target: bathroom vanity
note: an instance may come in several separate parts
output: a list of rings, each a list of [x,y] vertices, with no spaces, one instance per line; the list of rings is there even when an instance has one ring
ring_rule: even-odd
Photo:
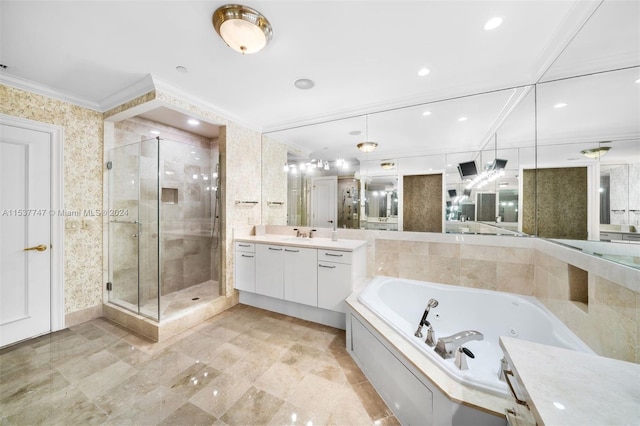
[[[640,401],[640,365],[591,354],[583,353],[507,337],[500,337],[500,344],[512,374],[508,374],[513,399],[511,407],[507,408],[506,415],[511,425],[555,425],[578,424],[586,425],[635,424],[638,420]]]
[[[248,236],[235,238],[235,288],[240,291],[240,302],[249,305],[344,329],[346,308],[345,301],[356,285],[365,280],[366,274],[366,240],[343,240],[333,241],[329,238],[303,238],[286,235],[264,235],[262,236]]]

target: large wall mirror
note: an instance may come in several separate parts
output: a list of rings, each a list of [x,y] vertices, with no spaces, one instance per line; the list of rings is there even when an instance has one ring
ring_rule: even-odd
[[[540,79],[535,84],[399,108],[267,133],[263,138],[263,180],[266,186],[283,189],[281,214],[273,214],[279,207],[263,203],[263,223],[361,229],[540,236],[590,251],[636,267],[640,246],[616,250],[603,249],[610,241],[635,242],[640,232],[640,3],[604,1]],[[366,141],[378,143],[374,150],[361,151],[356,144]],[[585,244],[598,241],[597,249]]]

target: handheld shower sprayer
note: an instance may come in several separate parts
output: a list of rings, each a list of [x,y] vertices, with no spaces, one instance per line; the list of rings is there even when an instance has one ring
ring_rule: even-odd
[[[424,325],[430,326],[430,324],[427,320],[427,317],[431,309],[437,307],[439,303],[436,299],[430,299],[428,302],[422,317],[419,324],[418,328],[414,335],[417,337],[422,338],[423,336],[421,330]]]

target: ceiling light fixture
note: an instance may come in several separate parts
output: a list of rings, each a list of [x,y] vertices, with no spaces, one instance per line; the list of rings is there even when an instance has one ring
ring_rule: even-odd
[[[418,76],[422,76],[421,77],[428,75],[430,73],[430,69],[426,68],[421,68],[418,72]]]
[[[390,170],[394,168],[395,167],[395,163],[393,162],[382,162],[380,165],[382,169],[386,170]]]
[[[359,150],[365,153],[368,153],[373,151],[377,148],[378,144],[374,142],[369,141],[368,134],[368,115],[365,116],[366,121],[365,125],[366,139],[364,142],[361,142],[356,145]]]
[[[484,30],[489,31],[494,29],[500,26],[503,22],[503,18],[499,17],[493,17],[485,23],[484,28]]]
[[[464,116],[461,117],[457,119],[459,120],[457,121],[461,122],[466,121],[468,118]]]
[[[635,83],[640,83],[640,79],[639,77],[636,81],[635,79]]]
[[[581,150],[581,154],[589,158],[594,159],[598,159],[606,154],[610,149],[610,147],[599,147],[597,148]]]
[[[218,34],[229,47],[238,52],[244,54],[256,53],[265,47],[267,43],[271,40],[273,33],[272,28],[268,20],[260,13],[254,9],[245,6],[234,4],[229,4],[220,7],[214,13],[212,17],[213,26]]]
[[[429,110],[425,111],[424,111],[422,115],[424,116],[428,116],[431,115],[431,111],[427,111]]]
[[[566,103],[562,102],[555,104],[554,107],[555,108],[557,109],[566,107],[567,105]]]

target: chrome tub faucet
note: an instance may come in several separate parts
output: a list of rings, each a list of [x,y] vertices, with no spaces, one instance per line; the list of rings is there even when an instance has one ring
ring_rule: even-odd
[[[444,359],[452,358],[455,354],[454,353],[457,349],[465,343],[474,340],[483,340],[484,337],[482,333],[472,330],[466,330],[447,337],[440,337],[438,340],[434,351]]]

